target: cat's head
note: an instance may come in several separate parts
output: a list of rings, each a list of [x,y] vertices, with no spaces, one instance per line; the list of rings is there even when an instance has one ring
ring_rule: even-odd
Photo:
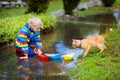
[[[72,47],[75,48],[79,47],[81,42],[81,40],[76,39],[72,39]]]

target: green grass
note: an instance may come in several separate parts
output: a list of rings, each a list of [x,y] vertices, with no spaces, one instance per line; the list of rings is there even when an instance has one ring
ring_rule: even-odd
[[[88,9],[83,11],[79,11],[76,13],[80,16],[95,15],[98,14],[104,14],[109,12],[111,11],[107,8],[100,6],[91,8]]]
[[[0,11],[0,19],[3,18],[9,17],[13,17],[17,16],[24,15],[25,11],[26,11],[26,7],[22,8],[17,8],[9,9],[5,9],[1,8]]]
[[[116,0],[114,4],[112,5],[115,7],[116,7],[120,6],[120,0]]]
[[[50,14],[51,16],[51,13],[58,10],[63,9],[63,4],[62,0],[57,0],[55,1],[51,1],[49,4],[49,8],[47,10],[47,14]]]
[[[27,15],[25,13],[27,9],[27,7],[23,7],[25,8],[18,8],[8,9],[0,8],[0,19],[3,18],[10,17],[14,17],[23,15]],[[58,1],[50,1],[49,6],[45,14],[50,15],[51,15],[51,13],[58,10],[63,9],[63,4],[61,0],[56,0]]]
[[[108,8],[101,6],[96,6],[98,7],[93,7],[83,11],[79,11],[76,13],[80,16],[84,16],[91,15],[101,14],[110,13],[111,12],[110,8]],[[116,0],[114,4],[113,3],[113,7],[119,7],[120,5],[120,0]],[[90,0],[81,0],[80,3],[83,3],[88,1]]]
[[[10,17],[22,15],[26,15],[24,14],[27,9],[25,6],[24,8],[20,8],[10,9],[0,9],[0,18]],[[98,14],[105,13],[109,11],[107,8],[100,6],[101,7],[96,7],[90,8],[87,10],[83,11],[79,11],[77,12],[79,16],[93,15]],[[52,15],[51,14],[52,12],[57,11],[63,9],[63,4],[62,0],[57,0],[53,1],[50,1],[49,6],[46,12],[46,14]],[[112,5],[114,6],[117,7],[115,6],[120,6],[120,0],[116,0],[116,2]],[[90,0],[80,0],[80,3],[86,2]]]
[[[90,1],[88,0],[80,0],[81,3],[84,3]]]
[[[76,64],[77,66],[77,67],[67,72],[66,74],[70,76],[72,78],[70,79],[77,80],[120,80],[120,68],[119,70],[120,66],[120,42],[119,38],[120,34],[120,28],[119,28],[120,26],[119,26],[110,34],[112,35],[110,35],[106,38],[106,42],[107,48],[103,53],[99,53],[97,50],[91,51],[95,54],[89,54],[84,58],[80,57]]]

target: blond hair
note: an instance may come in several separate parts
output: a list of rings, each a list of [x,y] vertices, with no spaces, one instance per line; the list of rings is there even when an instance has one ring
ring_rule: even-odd
[[[29,22],[30,27],[33,27],[40,26],[40,28],[43,28],[43,24],[41,20],[39,18],[35,17],[36,18],[32,18]]]

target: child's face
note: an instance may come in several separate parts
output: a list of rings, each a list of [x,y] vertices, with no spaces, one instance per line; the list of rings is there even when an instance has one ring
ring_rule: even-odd
[[[30,28],[35,32],[36,32],[40,31],[41,27],[39,26],[35,26]]]

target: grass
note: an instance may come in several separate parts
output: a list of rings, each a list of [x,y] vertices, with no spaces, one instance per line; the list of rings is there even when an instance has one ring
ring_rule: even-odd
[[[116,0],[114,4],[112,5],[115,7],[119,7],[120,5],[120,0]]]
[[[24,8],[20,8],[10,9],[1,9],[0,7],[0,18],[10,17],[24,15],[25,12],[27,8],[25,6]],[[107,8],[101,6],[97,7],[90,8],[87,10],[83,11],[79,11],[76,13],[80,16],[93,15],[98,14],[105,13],[109,11]],[[56,0],[54,1],[50,1],[49,6],[45,14],[47,14],[51,15],[52,12],[57,11],[63,9],[63,4],[62,0]],[[119,6],[120,6],[120,0],[116,0],[116,2],[112,5],[116,7]],[[88,1],[90,0],[80,0],[80,3],[83,3]]]
[[[83,11],[79,11],[76,13],[80,16],[84,16],[91,15],[101,14],[110,13],[111,12],[110,8],[108,8],[101,6],[96,6],[98,7],[93,7]],[[114,4],[113,3],[113,7],[119,7],[120,5],[120,0],[116,0]],[[81,0],[80,3],[88,2],[90,0]]]
[[[58,1],[53,1],[49,3],[49,8],[47,10],[47,14],[50,14],[51,16],[51,13],[58,10],[63,9],[63,4],[62,0],[56,0]]]
[[[8,9],[0,8],[0,18],[13,17],[24,15],[27,15],[25,13],[27,9],[27,7],[22,7],[24,8],[18,8]],[[61,0],[56,0],[58,1],[50,1],[49,6],[45,14],[50,15],[51,15],[51,13],[58,10],[63,9],[63,4]],[[38,15],[40,15],[39,13]]]
[[[81,16],[94,15],[98,14],[102,14],[109,13],[111,11],[109,9],[101,6],[96,7],[90,8],[89,9],[82,11],[77,12],[78,15]]]
[[[26,7],[22,8],[17,8],[9,9],[5,9],[1,8],[0,11],[0,19],[3,18],[9,17],[13,17],[17,16],[24,15],[25,11],[26,11]]]
[[[98,51],[98,50],[91,51],[95,54],[89,54],[84,58],[80,57],[76,64],[77,67],[67,72],[66,74],[70,76],[72,78],[70,79],[77,80],[120,80],[120,68],[119,70],[120,66],[120,52],[119,47],[120,49],[120,43],[118,35],[119,37],[120,35],[120,26],[118,26],[111,34],[111,35],[106,38],[106,42],[107,48],[104,52],[100,54]]]

